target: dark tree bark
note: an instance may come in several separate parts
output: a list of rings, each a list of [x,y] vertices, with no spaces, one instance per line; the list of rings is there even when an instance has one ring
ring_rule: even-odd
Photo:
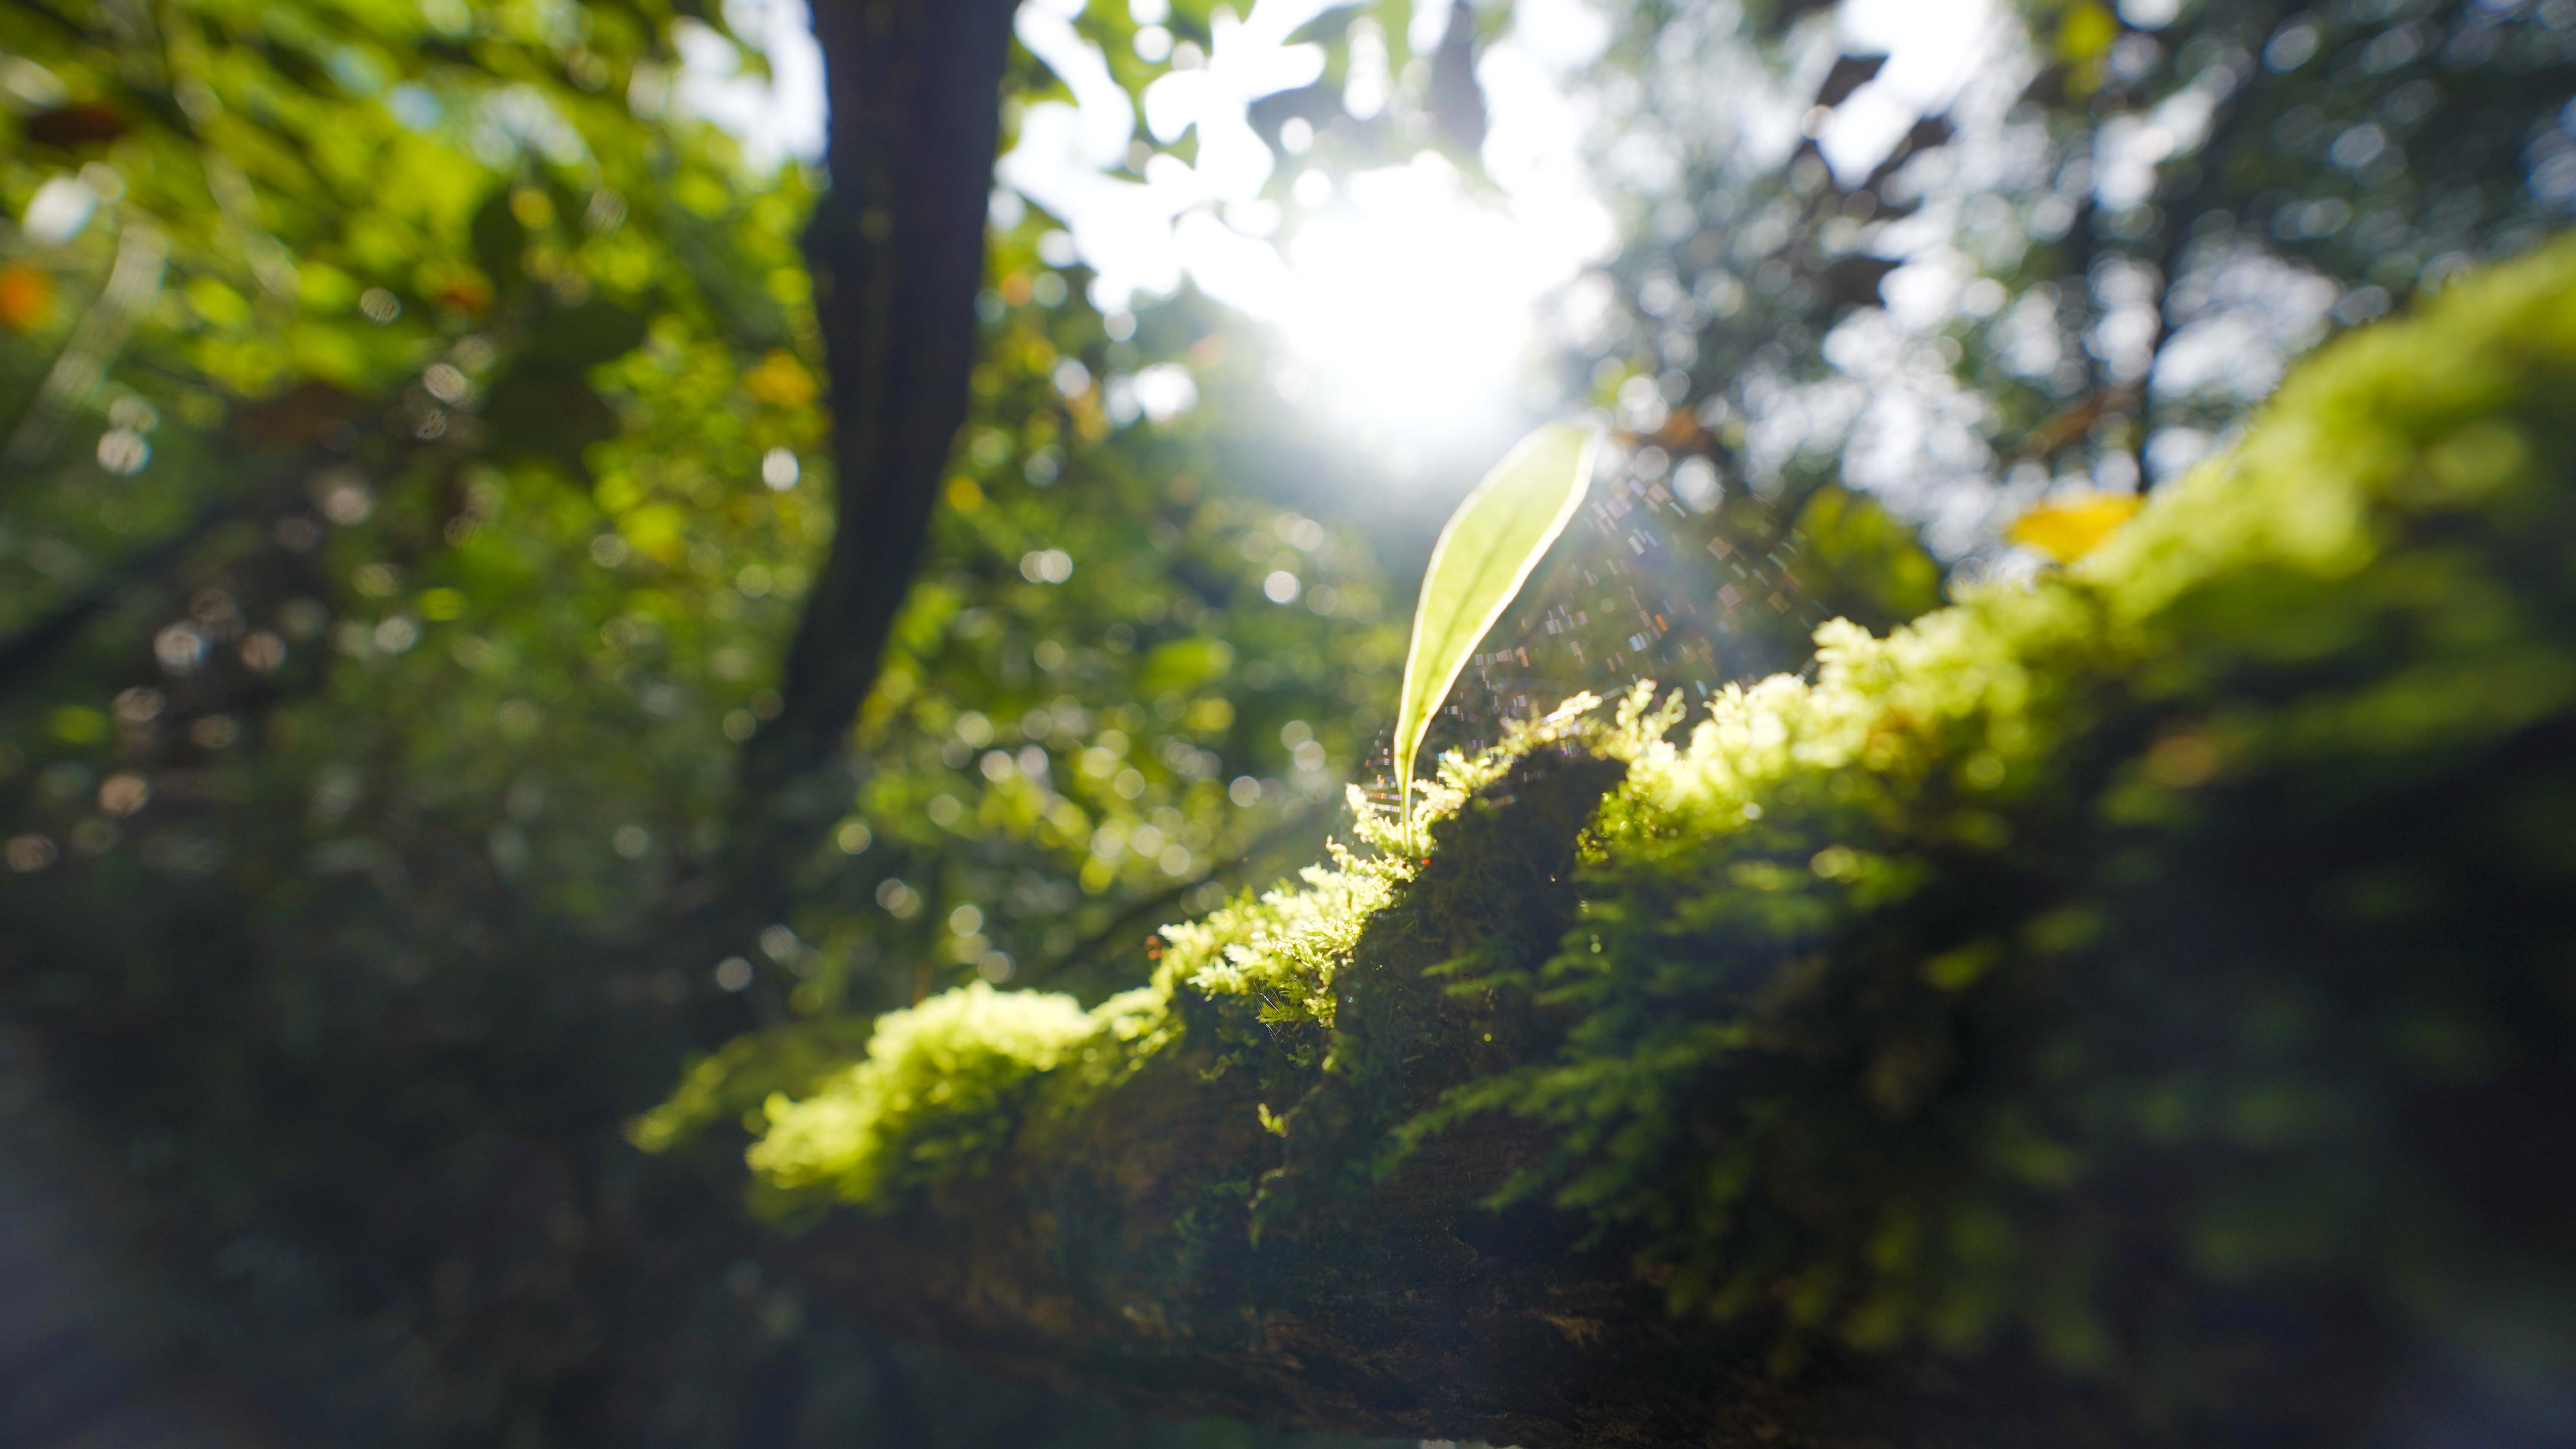
[[[916,570],[952,440],[963,422],[978,333],[973,300],[983,280],[987,205],[999,135],[999,90],[1008,61],[1013,7],[1007,0],[820,0],[813,18],[828,68],[830,187],[806,236],[828,361],[836,439],[838,529],[785,660],[783,712],[749,743],[742,762],[743,814],[756,836],[758,873],[776,880],[845,805],[847,732],[881,665],[886,638]]]
[[[1186,1056],[1154,1068],[1108,1111],[1030,1152],[1027,1140],[995,1174],[943,1184],[918,1211],[888,1221],[843,1214],[799,1244],[805,1278],[879,1323],[1008,1380],[1102,1395],[1159,1416],[1215,1415],[1347,1434],[1478,1439],[1530,1449],[1968,1449],[1972,1446],[2119,1449],[2146,1442],[2101,1395],[2018,1362],[1831,1355],[1787,1376],[1771,1372],[1762,1329],[1671,1317],[1659,1292],[1616,1253],[1576,1251],[1578,1224],[1543,1209],[1495,1215],[1481,1203],[1531,1145],[1497,1129],[1459,1133],[1344,1213],[1253,1245],[1237,1217],[1200,1242],[1175,1226],[1219,1173],[1262,1154],[1251,1094],[1205,1090],[1194,1077],[1206,1062]]]

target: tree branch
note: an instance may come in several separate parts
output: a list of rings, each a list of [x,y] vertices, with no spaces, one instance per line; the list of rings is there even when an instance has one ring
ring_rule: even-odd
[[[244,511],[239,503],[219,502],[203,508],[193,520],[173,534],[120,559],[101,576],[0,644],[0,692],[13,687],[22,677],[38,669],[62,647],[78,637],[87,624],[129,597],[136,585],[160,575],[212,533]]]
[[[1599,762],[1542,763],[1514,778],[1508,799],[1453,827],[1404,901],[1369,922],[1342,977],[1335,1073],[1301,1098],[1195,1036],[1080,1113],[1036,1111],[990,1170],[953,1174],[898,1216],[835,1213],[794,1250],[804,1276],[837,1301],[991,1372],[1053,1388],[1096,1392],[1157,1415],[1215,1414],[1342,1433],[1477,1438],[1544,1449],[1737,1449],[1947,1449],[1954,1445],[2130,1446],[2084,1390],[2054,1384],[2003,1354],[1978,1361],[1824,1350],[1799,1374],[1772,1372],[1761,1315],[1727,1324],[1669,1314],[1659,1282],[1617,1244],[1589,1247],[1583,1220],[1536,1203],[1494,1212],[1493,1194],[1549,1150],[1546,1131],[1496,1112],[1429,1140],[1383,1180],[1348,1173],[1343,1137],[1377,1120],[1344,1087],[1366,1079],[1394,1117],[1433,1106],[1445,1089],[1498,1059],[1511,1030],[1451,997],[1422,966],[1495,933],[1544,935],[1571,920],[1575,831],[1612,777]],[[1275,1108],[1294,1119],[1282,1137],[1264,1129]]]
[[[2220,480],[2160,503],[2085,569],[1976,594],[1885,642],[1842,635],[1818,680],[1732,695],[1669,757],[1620,734],[1537,742],[1445,820],[1406,869],[1320,879],[1293,911],[1218,919],[1142,991],[1071,1022],[1069,1004],[962,991],[926,1007],[769,1124],[751,1165],[811,1217],[792,1254],[822,1294],[989,1369],[1172,1413],[1570,1449],[2106,1449],[2225,1442],[2368,1445],[2424,1414],[2560,1443],[2563,1405],[2512,1385],[2570,1380],[2568,1280],[2576,1023],[2564,990],[2576,747],[2576,626],[2563,566],[2576,525],[2565,399],[2576,391],[2576,244],[2447,289],[2410,319],[2321,353],[2290,378]],[[2458,439],[2485,436],[2501,461],[2471,476]]]

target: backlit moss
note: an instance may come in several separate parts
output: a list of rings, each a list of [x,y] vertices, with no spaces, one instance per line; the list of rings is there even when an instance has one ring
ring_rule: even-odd
[[[751,1165],[774,1187],[791,1190],[824,1185],[853,1202],[876,1205],[942,1173],[973,1168],[1004,1146],[1047,1076],[1091,1091],[1110,1083],[1160,1042],[1165,1017],[1161,995],[1148,989],[1125,993],[1088,1012],[1066,995],[1031,992],[998,992],[980,982],[879,1018],[863,1060],[825,1078],[802,1101],[774,1093],[764,1108],[768,1130],[750,1150]]]
[[[2576,709],[2576,246],[2567,245],[2447,292],[2419,319],[2349,337],[2299,371],[2233,454],[2163,494],[2093,558],[2033,585],[1988,588],[1883,640],[1842,624],[1819,631],[1818,675],[1727,690],[1683,743],[1646,743],[1595,824],[1579,921],[1530,986],[1564,1014],[1554,1051],[1459,1087],[1410,1136],[1492,1109],[1549,1123],[1560,1154],[1513,1190],[1547,1191],[1629,1236],[1682,1309],[1780,1315],[1790,1334],[1969,1345],[2017,1328],[2066,1365],[2099,1369],[2139,1353],[2154,1330],[2109,1288],[2136,1260],[2170,1252],[2217,1283],[2325,1275],[2414,1323],[2438,1301],[2442,1333],[2506,1335],[2532,1361],[2576,1366],[2576,1322],[2490,1302],[2533,1266],[2459,1226],[2481,1212],[2413,1126],[2445,1094],[2506,1090],[2543,1061],[2564,1072],[2576,1011],[2563,970],[2564,901],[2576,897],[2567,731]],[[2565,1238],[2519,1245],[2568,1270]]]
[[[2576,1369],[2576,1325],[2514,1297],[2515,1274],[2576,1271],[2562,1219],[2498,1245],[2476,1230],[2524,1191],[2510,1162],[2490,1181],[2447,1175],[2436,1105],[2565,1081],[2576,1029],[2563,922],[2576,871],[2576,244],[2446,290],[2419,318],[2344,338],[2298,371],[2238,448],[2168,491],[2082,563],[2028,583],[1987,587],[1882,639],[1842,622],[1819,631],[1815,675],[1727,688],[1678,738],[1679,703],[1577,701],[1479,761],[1452,760],[1416,835],[1356,804],[1361,842],[1291,886],[1176,928],[1151,985],[1087,1014],[1068,999],[970,988],[884,1020],[864,1060],[800,1100],[774,1099],[753,1163],[769,1181],[887,1206],[908,1186],[1002,1150],[1032,1110],[1083,1111],[1147,1054],[1193,1042],[1219,1072],[1252,1055],[1300,1107],[1264,1123],[1378,1171],[1465,1118],[1499,1111],[1545,1124],[1557,1149],[1504,1189],[1584,1212],[1687,1312],[1772,1317],[1783,1363],[1820,1341],[1972,1347],[2013,1332],[2073,1371],[2128,1370],[2179,1406],[2224,1399],[2252,1359],[2198,1346],[2188,1303],[2119,1293],[2140,1263],[2176,1264],[2205,1285],[2328,1283],[2411,1332],[2511,1338],[2523,1360]],[[1444,910],[1427,858],[1468,813],[1504,811],[1515,763],[1546,749],[1613,759],[1625,774],[1579,834],[1581,869],[1555,953],[1499,954]],[[1446,988],[1456,1016],[1408,1026],[1479,1050],[1400,1051],[1343,982],[1371,922],[1398,908],[1432,916],[1389,938],[1465,953],[1408,965]]]

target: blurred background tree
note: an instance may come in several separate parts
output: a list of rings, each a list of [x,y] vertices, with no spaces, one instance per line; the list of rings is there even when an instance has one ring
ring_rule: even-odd
[[[2528,249],[2576,203],[2575,6],[2556,0],[1962,5],[1946,69],[1876,4],[1542,3],[896,5],[875,54],[861,7],[825,7],[831,175],[704,99],[712,77],[789,78],[796,17],[682,5],[17,0],[1,11],[0,320],[0,978],[12,1240],[0,1287],[34,1331],[0,1352],[0,1425],[14,1442],[64,1442],[152,1401],[158,1442],[904,1443],[1252,1442],[1244,1427],[1135,1425],[1099,1405],[999,1390],[838,1318],[767,1268],[729,1143],[678,1161],[639,1158],[625,1131],[702,1057],[747,1091],[845,1055],[875,1012],[974,977],[1104,994],[1141,976],[1150,932],[1312,857],[1345,779],[1377,785],[1412,576],[1447,505],[1528,419],[1571,410],[1613,429],[1611,470],[1442,727],[1456,744],[1574,689],[1651,676],[1699,689],[1805,662],[1807,629],[1838,614],[1881,628],[1936,605],[1945,579],[2028,566],[2003,524],[2045,499],[2150,488],[2209,450],[2298,350],[2478,260]],[[1487,267],[1477,220],[1527,213],[1528,75],[1547,78],[1603,225],[1533,297]],[[1240,242],[1314,278],[1264,311],[1220,264]],[[1318,350],[1300,311],[1358,338]]]

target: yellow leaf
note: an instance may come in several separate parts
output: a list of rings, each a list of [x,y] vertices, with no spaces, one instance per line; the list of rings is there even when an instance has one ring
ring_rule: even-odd
[[[2061,22],[2057,37],[2057,49],[2063,59],[2080,64],[2095,61],[2106,55],[2120,34],[2119,24],[2110,11],[2099,4],[2086,3],[2075,6]]]
[[[819,392],[815,379],[791,352],[775,350],[744,376],[743,389],[757,401],[781,407],[800,408],[815,402]]]
[[[94,743],[106,738],[109,733],[108,717],[103,711],[83,706],[67,705],[56,709],[52,719],[52,732],[56,738],[72,744]]]
[[[2008,530],[2010,541],[2046,554],[2061,564],[2071,564],[2097,549],[2107,538],[2138,511],[2142,501],[2137,495],[2097,494],[2064,503],[2038,506],[2023,514]]]

